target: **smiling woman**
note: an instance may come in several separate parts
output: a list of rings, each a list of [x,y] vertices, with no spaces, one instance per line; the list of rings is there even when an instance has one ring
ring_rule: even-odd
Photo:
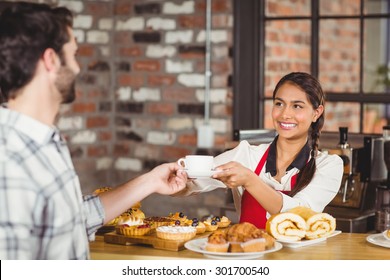
[[[216,185],[221,182],[232,189],[236,209],[240,216],[240,222],[249,222],[260,228],[265,228],[265,224],[269,215],[283,212],[298,206],[305,206],[317,212],[322,212],[324,208],[335,196],[340,186],[343,170],[343,164],[340,156],[321,153],[318,149],[319,136],[324,123],[325,98],[320,83],[312,75],[302,72],[293,72],[284,76],[277,84],[273,93],[272,119],[277,135],[271,143],[255,146],[243,141],[235,148],[220,155],[215,158],[216,170],[221,171],[214,174],[210,180],[194,180],[193,184],[204,185]]]

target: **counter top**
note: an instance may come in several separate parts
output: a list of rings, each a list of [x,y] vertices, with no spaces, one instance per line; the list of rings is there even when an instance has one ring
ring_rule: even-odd
[[[342,233],[338,235],[330,238],[325,241],[313,245],[297,248],[291,248],[283,247],[281,250],[263,255],[260,259],[271,260],[367,260],[390,260],[390,249],[372,244],[366,241],[366,237],[370,234],[352,233]],[[147,246],[133,244],[131,245],[121,245],[105,243],[103,236],[97,236],[95,241],[90,242],[91,259],[100,260],[148,260],[179,259],[209,259],[201,254],[186,249],[179,251],[169,251],[157,249]]]

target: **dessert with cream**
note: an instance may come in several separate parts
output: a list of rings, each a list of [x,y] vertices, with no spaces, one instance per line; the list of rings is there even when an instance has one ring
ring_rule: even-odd
[[[196,230],[194,227],[188,226],[161,226],[157,228],[156,227],[156,231],[157,237],[162,239],[169,240],[183,240],[183,241],[192,239],[196,234]]]

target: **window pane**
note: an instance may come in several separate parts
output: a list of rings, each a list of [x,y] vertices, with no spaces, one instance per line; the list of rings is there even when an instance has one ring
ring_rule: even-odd
[[[345,126],[349,128],[349,132],[359,132],[360,122],[360,106],[358,103],[346,102],[331,102],[327,101],[325,105],[325,121],[323,131],[338,131],[338,127]]]
[[[367,14],[379,14],[377,13],[385,14],[390,13],[389,1],[387,0],[364,0],[365,9],[364,13]]]
[[[311,12],[311,0],[268,0],[266,3],[265,12],[266,16],[309,16]]]
[[[359,88],[360,42],[360,30],[359,21],[354,19],[343,19],[341,20],[329,19],[320,20],[319,65],[319,79],[321,82],[325,91],[349,93],[352,92],[358,92]]]
[[[390,53],[389,55],[390,47],[389,29],[390,19],[366,19],[364,28],[364,48],[364,67],[363,88],[364,92],[379,93],[390,92]]]
[[[311,38],[310,31],[310,20],[274,20],[266,23],[265,56],[265,96],[270,97],[272,94],[274,88],[281,77],[290,72],[295,71],[299,71],[310,72],[310,42]]]
[[[360,13],[360,0],[319,0],[320,11],[320,15],[322,16],[327,15],[359,15]]]
[[[389,123],[390,117],[390,105],[380,104],[367,104],[365,105],[364,106],[364,116],[363,129],[363,133],[377,133],[382,134],[383,130],[382,128]]]

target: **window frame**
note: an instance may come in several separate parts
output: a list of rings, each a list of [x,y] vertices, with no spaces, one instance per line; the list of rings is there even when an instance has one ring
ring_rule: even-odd
[[[267,17],[265,14],[265,1],[251,0],[233,0],[233,14],[234,18],[233,37],[233,124],[233,132],[239,130],[264,128],[264,104],[266,100],[270,100],[270,97],[265,97],[264,88],[265,70],[264,66],[265,56],[265,22],[273,20],[292,20],[303,19],[311,21],[311,38],[310,71],[313,76],[318,77],[319,73],[319,28],[320,20],[325,19],[358,19],[360,22],[360,55],[359,62],[360,66],[359,73],[359,91],[354,93],[326,91],[327,101],[334,102],[352,102],[359,103],[360,109],[360,119],[363,120],[364,109],[364,105],[375,103],[390,104],[390,94],[384,93],[377,93],[363,92],[364,57],[363,56],[364,34],[364,19],[390,19],[390,13],[386,14],[382,13],[368,14],[364,14],[364,0],[360,0],[360,15],[320,15],[319,10],[319,0],[311,0],[311,16],[289,16]],[[360,121],[359,128],[360,134],[363,130],[363,122]]]

